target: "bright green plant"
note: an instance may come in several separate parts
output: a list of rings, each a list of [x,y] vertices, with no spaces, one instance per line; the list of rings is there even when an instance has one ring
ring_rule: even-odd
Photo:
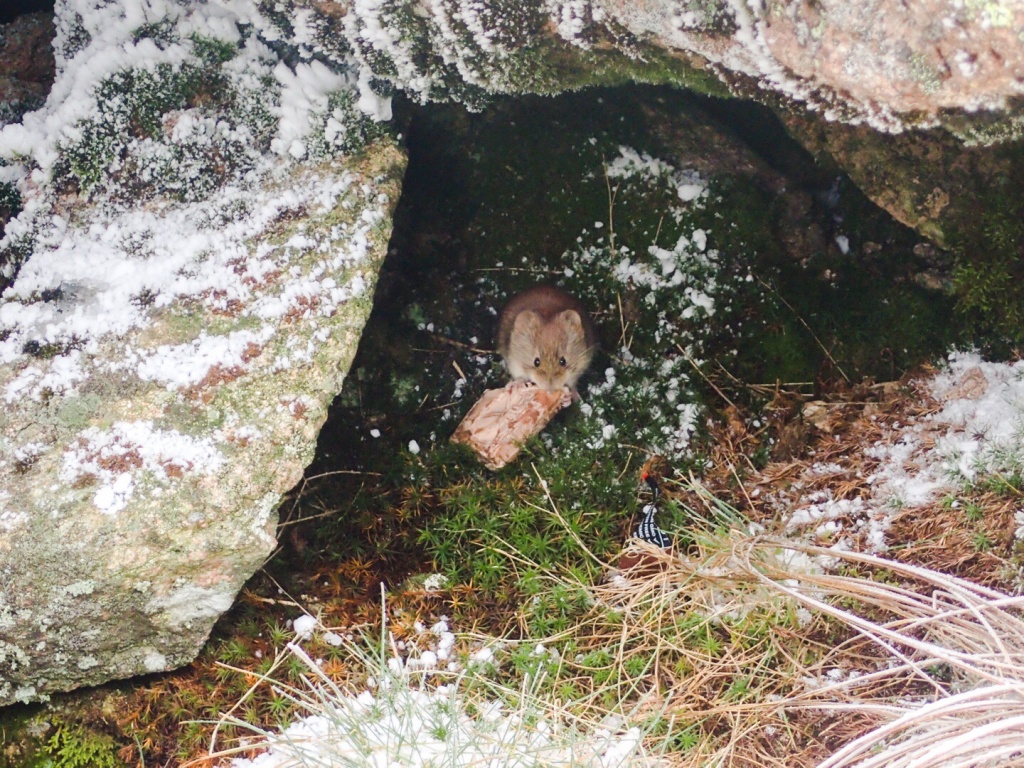
[[[43,752],[51,759],[48,768],[126,768],[124,764],[117,755],[117,746],[112,738],[86,729],[79,725],[61,722],[43,747]]]

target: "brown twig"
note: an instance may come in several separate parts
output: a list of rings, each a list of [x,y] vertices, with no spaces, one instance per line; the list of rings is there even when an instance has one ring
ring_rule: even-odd
[[[814,340],[822,350],[827,358],[839,372],[847,383],[852,383],[849,377],[828,350],[811,328],[790,303],[771,285],[767,283],[758,276],[757,281],[765,288],[773,292],[784,305],[791,311],[798,321],[810,334]]]
[[[428,332],[431,337],[444,344],[461,349],[464,349],[479,354],[484,354],[489,355],[495,353],[495,350],[478,348],[433,332]]]
[[[737,410],[739,409],[733,402],[701,369],[680,344],[676,344],[677,347],[684,357],[693,367],[702,378],[713,388],[716,393],[732,407]]]

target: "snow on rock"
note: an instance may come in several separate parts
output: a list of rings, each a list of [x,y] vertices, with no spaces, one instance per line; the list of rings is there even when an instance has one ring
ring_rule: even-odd
[[[0,181],[16,186],[24,204],[0,241],[0,552],[0,705],[118,678],[174,668],[193,659],[216,619],[274,546],[277,504],[312,458],[317,434],[354,354],[385,251],[404,158],[381,128],[373,134],[351,106],[360,98],[355,62],[328,71],[299,39],[291,42],[300,60],[286,67],[269,43],[282,40],[279,29],[250,2],[222,0],[187,6],[161,0],[64,0],[57,5],[57,80],[44,106],[0,130]],[[326,135],[329,118],[337,135],[366,138],[362,153],[346,155]]]
[[[608,85],[631,73],[638,80],[649,81],[654,70],[681,85],[720,92],[764,90],[766,102],[800,105],[830,121],[869,125],[897,133],[911,127],[934,127],[942,119],[955,126],[948,116],[1010,112],[1000,123],[1002,138],[1019,134],[1019,118],[1013,109],[1024,78],[1024,51],[1019,34],[1024,17],[1019,0],[918,0],[909,7],[900,0],[874,0],[870,6],[836,0],[775,2],[647,0],[539,0],[527,4],[494,0],[345,0],[322,4],[284,0],[273,4],[278,15],[287,17],[294,37],[328,58],[350,47],[359,63],[359,108],[377,120],[390,112],[390,98],[379,89],[385,81],[420,101],[458,100],[475,109],[486,102],[487,94],[552,93],[587,83]],[[281,150],[302,152],[301,143],[286,142]]]
[[[594,6],[634,34],[664,49],[684,51],[709,63],[711,69],[746,77],[763,89],[803,103],[827,119],[850,123],[867,122],[877,129],[898,132],[914,122],[925,127],[936,122],[943,110],[960,109],[969,112],[1006,110],[1019,92],[1024,56],[1018,33],[1024,13],[1019,2],[947,2],[943,0],[920,0],[909,5],[896,0],[878,0],[869,5],[831,0],[816,2],[800,0],[764,4],[732,0],[720,3],[680,3],[670,0],[637,3],[630,0],[595,0]]]
[[[224,457],[211,439],[199,439],[173,431],[154,429],[151,422],[117,422],[109,430],[90,427],[80,433],[76,442],[65,451],[59,479],[70,485],[88,478],[89,483],[100,486],[94,497],[95,507],[111,515],[127,506],[135,485],[135,475],[143,473],[165,484],[171,479],[193,472],[212,475],[223,466]]]

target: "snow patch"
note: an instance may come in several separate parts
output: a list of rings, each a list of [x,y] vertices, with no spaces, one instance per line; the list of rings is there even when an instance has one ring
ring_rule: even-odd
[[[94,505],[105,514],[115,514],[127,506],[136,489],[135,471],[141,470],[158,483],[165,485],[187,473],[215,474],[225,461],[211,440],[192,437],[175,431],[155,428],[150,421],[117,422],[109,429],[89,428],[79,433],[77,442],[65,451],[60,476],[62,482],[69,484],[88,478],[100,485],[93,498]]]

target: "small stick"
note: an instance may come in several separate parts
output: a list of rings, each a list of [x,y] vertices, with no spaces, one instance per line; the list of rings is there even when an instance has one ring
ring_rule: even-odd
[[[466,375],[462,370],[458,364],[457,361],[453,360],[452,363],[453,366],[459,375],[461,379],[468,381],[468,377]]]
[[[624,348],[626,343],[626,326],[620,293],[617,293],[617,299],[621,331],[620,340],[620,348]]]
[[[270,605],[281,605],[295,607],[304,610],[303,606],[297,602],[289,600],[277,600],[263,597],[253,594],[247,594],[245,599]]]
[[[354,470],[335,470],[322,473],[305,478],[305,482],[308,482],[335,475],[367,475],[379,477],[383,476],[382,473],[372,471]]]
[[[623,476],[627,473],[630,464],[634,454],[631,450],[627,455],[627,459],[624,467],[622,471],[616,479],[621,480]]]
[[[619,187],[618,183],[613,189],[611,186],[608,174],[607,162],[603,162],[604,175],[608,192],[608,206],[609,212],[608,216],[609,232],[609,242],[610,252],[613,257],[617,257],[617,253],[615,243],[614,220],[614,203]]]
[[[755,507],[751,498],[747,492],[744,485],[737,472],[734,465],[730,462],[729,464],[729,468],[735,479],[740,489],[747,501],[750,510],[755,510]],[[748,457],[745,456],[752,469],[756,472],[756,468],[754,468]]]
[[[525,272],[535,274],[559,275],[564,275],[564,271],[551,269],[550,270],[531,268],[507,267],[492,267],[490,268],[476,268],[469,271],[475,272]]]
[[[291,507],[281,520],[281,528],[289,524],[292,516],[305,493],[307,485],[312,481],[335,475],[370,475],[379,477],[383,475],[379,472],[351,470],[335,470],[303,478],[301,486],[295,498]]]
[[[433,332],[429,332],[429,335],[441,343],[461,349],[465,349],[480,354],[493,354],[496,350],[478,348]]]
[[[793,314],[811,335],[828,359],[840,373],[847,383],[851,383],[850,379],[841,367],[811,328],[797,312],[794,308],[775,288],[758,277],[756,278],[761,285],[774,293]]]
[[[713,383],[687,353],[679,343],[677,347],[683,355],[685,359],[689,362],[698,373],[714,390],[722,398],[734,409],[739,410],[737,406],[724,393],[714,382]]]
[[[446,408],[450,408],[457,405],[461,405],[460,401],[452,401],[447,403],[432,407],[426,410],[430,412],[442,410]]]

